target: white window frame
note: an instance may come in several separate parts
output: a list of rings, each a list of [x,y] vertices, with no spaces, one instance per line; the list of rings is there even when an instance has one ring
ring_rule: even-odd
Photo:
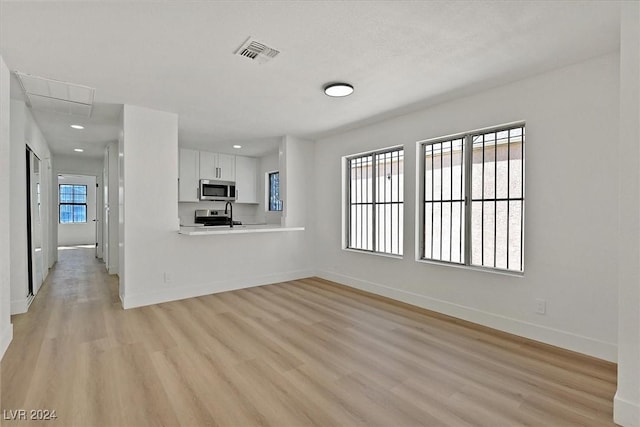
[[[375,223],[375,219],[371,221],[374,228],[373,245],[373,250],[349,247],[349,242],[351,219],[350,217],[351,213],[350,191],[349,187],[350,183],[349,161],[366,156],[372,156],[375,163],[375,156],[397,151],[402,150],[403,163],[405,160],[404,154],[405,148],[403,145],[389,147],[350,155],[342,157],[342,249],[346,251],[350,251],[401,259],[404,257],[404,221],[405,197],[402,201],[403,213],[398,220],[402,223],[400,240],[401,244],[399,248],[400,254],[376,250]],[[403,178],[400,184],[404,192],[405,177],[404,176],[404,163],[403,166]],[[375,201],[376,196],[375,193],[376,189],[374,185],[372,192]],[[373,207],[374,211],[377,204],[374,202]]]
[[[473,149],[467,147],[473,147],[472,137],[480,134],[504,131],[519,127],[526,128],[524,120],[501,125],[478,129],[425,140],[416,142],[416,240],[415,254],[417,262],[443,265],[466,269],[510,275],[522,277],[525,271],[525,178],[525,169],[526,133],[522,146],[522,197],[521,220],[521,241],[520,245],[521,257],[521,270],[512,270],[488,266],[472,265],[471,201],[473,156]],[[464,212],[464,263],[428,258],[424,258],[426,241],[425,236],[425,224],[424,220],[426,195],[424,186],[425,178],[425,166],[424,158],[426,145],[436,144],[457,139],[463,139],[465,144],[464,161],[464,197],[465,201]]]

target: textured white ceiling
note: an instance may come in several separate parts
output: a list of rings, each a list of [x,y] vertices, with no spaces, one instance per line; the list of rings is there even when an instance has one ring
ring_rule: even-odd
[[[619,41],[619,3],[611,1],[454,1],[256,1],[160,2],[56,2],[1,1],[0,6],[0,51],[10,68],[40,76],[95,87],[97,103],[132,104],[178,113],[180,145],[202,147],[251,141],[271,141],[284,134],[313,138],[513,80],[617,50]],[[280,51],[278,57],[263,65],[232,54],[248,36]],[[321,89],[324,83],[341,79],[355,85],[354,95],[341,99],[326,98]],[[49,127],[51,117],[36,117],[50,140],[57,130]],[[51,148],[59,152],[57,137]]]

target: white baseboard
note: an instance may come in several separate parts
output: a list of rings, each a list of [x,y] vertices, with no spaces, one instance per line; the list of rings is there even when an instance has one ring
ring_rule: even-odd
[[[626,427],[636,427],[640,426],[640,404],[631,402],[628,401],[619,397],[617,392],[614,398],[614,422],[619,425]]]
[[[197,285],[167,288],[154,292],[139,294],[129,295],[125,293],[122,297],[123,308],[126,309],[173,301],[217,293],[259,286],[268,284],[300,279],[313,276],[313,271],[307,270],[298,270],[294,271],[286,272],[276,274],[226,281],[211,282]]]
[[[546,327],[465,306],[399,289],[328,271],[316,271],[318,277],[420,307],[457,318],[530,339],[613,362],[617,362],[617,345],[564,331]]]
[[[2,332],[0,336],[0,359],[1,361],[8,347],[12,340],[13,336],[13,324],[9,323]]]
[[[23,299],[21,300],[12,300],[11,303],[11,315],[21,314],[26,313],[28,308],[28,304],[27,299]]]
[[[22,314],[27,312],[30,305],[34,299],[34,295],[31,295],[24,299],[16,300],[11,301],[11,315]]]

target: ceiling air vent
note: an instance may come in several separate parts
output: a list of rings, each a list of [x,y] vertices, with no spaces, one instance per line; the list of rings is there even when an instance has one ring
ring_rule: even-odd
[[[15,73],[25,94],[26,101],[32,109],[58,113],[90,117],[95,93],[95,89],[90,87],[80,85],[27,74],[16,70]]]
[[[239,55],[258,62],[259,63],[264,63],[276,57],[280,53],[278,50],[274,49],[254,40],[253,41],[250,36],[235,52],[235,54]]]

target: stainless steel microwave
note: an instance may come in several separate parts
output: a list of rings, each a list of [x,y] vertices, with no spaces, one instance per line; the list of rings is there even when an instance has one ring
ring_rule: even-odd
[[[236,186],[235,182],[214,180],[200,180],[199,193],[199,199],[202,201],[235,201],[237,196],[236,193]]]

